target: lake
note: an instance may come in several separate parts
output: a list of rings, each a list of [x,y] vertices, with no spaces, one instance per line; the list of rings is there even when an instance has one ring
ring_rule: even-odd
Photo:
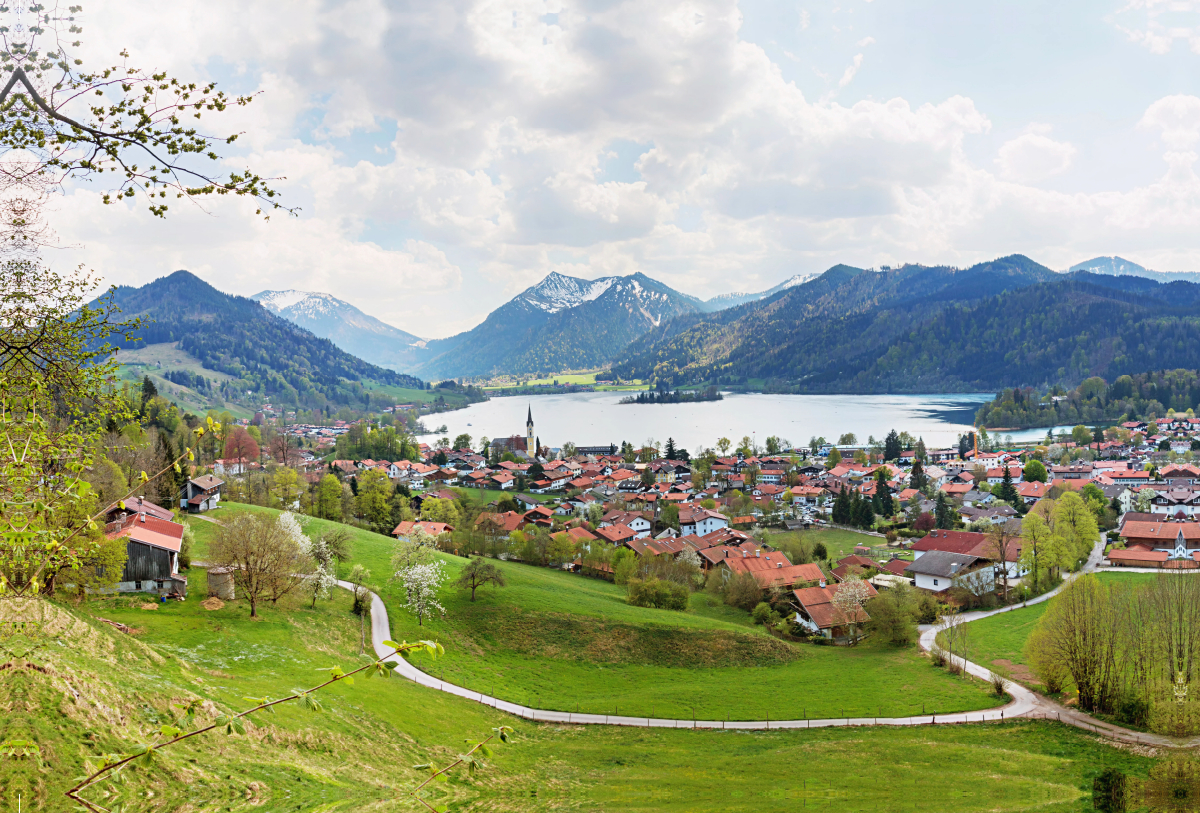
[[[568,441],[580,446],[618,445],[627,440],[637,446],[650,439],[664,443],[672,437],[677,445],[692,452],[726,437],[735,442],[749,435],[761,445],[772,434],[798,445],[806,444],[812,435],[835,441],[843,433],[854,432],[862,443],[871,435],[881,440],[892,428],[923,438],[929,448],[955,445],[960,434],[970,430],[974,414],[981,404],[994,398],[993,394],[847,395],[727,394],[723,401],[682,404],[618,404],[625,392],[589,392],[558,395],[494,398],[460,410],[426,417],[424,423],[432,430],[445,423],[449,438],[467,432],[477,444],[480,437],[524,436],[527,408],[532,409],[535,431],[545,446],[558,447]]]

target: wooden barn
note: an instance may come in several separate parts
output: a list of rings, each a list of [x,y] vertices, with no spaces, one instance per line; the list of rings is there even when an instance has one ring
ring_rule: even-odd
[[[123,538],[127,539],[127,559],[122,576],[117,588],[119,592],[151,592],[161,595],[186,595],[186,579],[180,576],[178,559],[182,541],[183,525],[153,516],[143,512],[120,517],[106,526],[106,536],[110,539]]]

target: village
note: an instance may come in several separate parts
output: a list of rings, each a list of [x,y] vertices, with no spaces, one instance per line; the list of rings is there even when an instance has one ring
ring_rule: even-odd
[[[373,526],[401,540],[421,533],[447,552],[529,562],[621,582],[659,572],[667,562],[688,562],[699,586],[716,578],[723,587],[741,577],[751,597],[738,600],[747,612],[765,602],[789,632],[846,644],[871,619],[865,605],[880,592],[904,583],[930,598],[930,606],[969,609],[1026,600],[1050,589],[1088,556],[1088,538],[1049,554],[1038,550],[1037,535],[1052,519],[1049,506],[1073,504],[1088,515],[1104,539],[1105,567],[1192,569],[1200,567],[1200,468],[1191,462],[1200,418],[1172,415],[1157,423],[1129,422],[1105,430],[1082,427],[1042,443],[999,448],[986,432],[965,434],[957,448],[927,449],[922,441],[894,431],[883,441],[828,443],[816,438],[805,448],[709,450],[696,459],[673,446],[543,447],[529,408],[524,433],[491,441],[479,450],[466,443],[415,444],[418,460],[322,459],[320,440],[303,449],[307,427],[290,427],[278,434],[298,441],[274,444],[281,462],[260,451],[261,462],[225,456],[186,480],[176,505],[158,505],[143,498],[106,509],[106,534],[129,540],[125,570],[116,589],[186,596],[186,576],[181,567],[183,528],[174,513],[204,514],[219,506],[223,496],[246,500],[246,480],[295,468],[296,492],[280,496],[283,508],[321,516],[319,490],[333,491],[346,508],[336,518],[353,523],[355,498],[372,482],[391,508]],[[332,436],[384,430],[343,423],[327,429]],[[842,556],[818,541],[823,533],[839,535]]]

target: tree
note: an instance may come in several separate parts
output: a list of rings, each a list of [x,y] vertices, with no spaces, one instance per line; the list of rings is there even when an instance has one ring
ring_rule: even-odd
[[[1036,459],[1031,459],[1026,464],[1023,470],[1023,480],[1026,482],[1037,482],[1046,483],[1048,480],[1048,473],[1044,464],[1040,461]]]
[[[716,445],[722,456],[725,456],[732,444],[728,437],[720,437],[717,442]]]
[[[1099,450],[1099,446],[1105,442],[1105,435],[1104,431],[1100,426],[1096,426],[1093,431],[1093,435],[1092,442],[1096,444],[1097,451]]]
[[[672,437],[669,437],[666,444],[664,457],[669,460],[675,460],[677,455],[676,447]]]
[[[371,604],[371,597],[370,590],[364,585],[370,577],[370,571],[361,564],[355,564],[348,575],[347,580],[353,585],[352,592],[353,601],[351,612],[360,618],[360,656],[365,651],[365,619],[370,614]]]
[[[384,472],[376,469],[370,469],[361,473],[357,480],[357,493],[355,499],[357,514],[377,533],[389,534],[394,526],[390,525],[391,517],[391,506],[390,501],[394,490],[390,480]]]
[[[444,523],[453,527],[457,527],[462,524],[462,515],[456,500],[433,498],[426,498],[421,504],[421,516],[423,520],[427,521]]]
[[[257,514],[236,514],[219,525],[208,556],[216,566],[230,569],[238,596],[250,601],[251,617],[257,617],[258,604],[265,599],[276,601],[298,586],[315,568],[311,555],[311,544],[303,534],[293,515],[286,512],[275,518]]]
[[[895,515],[896,510],[892,496],[892,491],[887,478],[890,471],[885,467],[881,467],[875,472],[876,490],[875,495],[879,504],[879,513],[886,518],[890,518]]]
[[[917,638],[916,604],[913,588],[903,583],[899,583],[895,586],[881,591],[878,595],[867,602],[865,608],[870,618],[868,625],[869,631],[895,646],[902,647],[910,646]]]
[[[839,612],[841,622],[849,629],[852,644],[856,644],[858,640],[858,627],[865,619],[863,608],[869,594],[868,586],[859,576],[851,574],[837,586],[830,604]]]
[[[1072,430],[1071,437],[1078,447],[1085,447],[1089,445],[1093,436],[1091,431],[1085,425],[1077,425]]]
[[[643,469],[640,475],[640,481],[643,487],[650,488],[655,482],[655,474],[648,464]]]
[[[842,456],[839,450],[835,447],[830,450],[826,463],[826,468],[831,469],[839,465],[842,461]]]
[[[899,436],[896,430],[892,429],[885,438],[883,455],[885,460],[891,461],[900,459],[903,450]]]
[[[920,532],[927,532],[934,529],[936,525],[934,516],[928,512],[923,512],[918,515],[913,524],[913,530]]]
[[[1001,484],[993,493],[1000,499],[1008,503],[1014,507],[1023,507],[1023,502],[1013,483],[1011,472],[1011,468],[1005,463]]]
[[[1148,487],[1144,487],[1138,490],[1134,507],[1135,511],[1141,513],[1151,513],[1153,509],[1153,500],[1159,495],[1155,489]]]
[[[239,426],[232,430],[224,446],[224,458],[235,460],[240,463],[255,460],[259,457],[260,449],[259,445],[247,431],[244,427]]]
[[[815,561],[824,561],[828,559],[828,553],[826,547],[823,542],[817,542],[813,547],[812,554]]]
[[[316,516],[329,520],[340,521],[342,517],[342,498],[343,486],[334,474],[327,474],[322,477],[317,486],[314,504],[314,512]]]
[[[987,545],[986,549],[991,559],[996,563],[995,567],[1001,578],[1005,599],[1007,599],[1009,586],[1009,567],[1011,562],[1018,562],[1021,542],[1021,523],[1011,520],[1000,524],[993,524],[987,535]]]
[[[337,583],[336,572],[336,559],[325,536],[312,541],[310,549],[310,554],[316,566],[314,571],[309,577],[307,585],[312,595],[312,609],[318,599],[328,599],[331,595],[332,589]]]
[[[939,491],[937,496],[935,510],[935,519],[936,527],[943,530],[952,528],[954,523],[950,505],[944,492]]]
[[[1067,491],[1055,503],[1052,516],[1055,531],[1066,540],[1072,555],[1072,561],[1085,559],[1097,539],[1099,532],[1094,515],[1078,493]]]
[[[460,588],[471,590],[471,602],[475,600],[476,591],[479,587],[490,584],[499,587],[505,587],[506,583],[503,572],[494,564],[482,557],[475,557],[463,569],[456,583]]]
[[[858,441],[856,434],[852,432],[848,432],[840,435],[838,442],[839,445],[856,445]]]
[[[401,583],[405,596],[404,606],[417,617],[419,626],[423,626],[423,619],[434,614],[445,615],[445,610],[438,600],[438,594],[444,578],[444,566],[441,561],[435,560],[410,565],[397,571],[394,576]]]
[[[782,447],[782,443],[779,437],[772,435],[773,436],[768,436],[765,442],[766,452],[769,455],[776,455],[780,453]]]
[[[453,448],[456,450],[471,450],[472,436],[469,434],[464,433],[456,436],[453,442]]]
[[[919,492],[923,492],[928,484],[928,478],[925,472],[923,463],[918,457],[914,462],[909,475],[909,486]]]
[[[750,612],[762,599],[763,591],[752,574],[744,571],[731,576],[725,586],[724,594],[725,604]]]

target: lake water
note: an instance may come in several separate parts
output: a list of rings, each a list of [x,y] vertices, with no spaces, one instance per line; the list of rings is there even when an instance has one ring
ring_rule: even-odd
[[[445,423],[448,437],[469,433],[476,443],[482,435],[491,438],[524,435],[527,407],[532,409],[535,431],[545,446],[558,447],[568,441],[580,446],[618,445],[627,440],[637,446],[650,439],[663,442],[672,437],[677,446],[693,451],[714,444],[722,436],[735,442],[750,435],[761,445],[772,434],[798,445],[806,444],[812,435],[835,441],[843,433],[854,432],[862,443],[871,435],[881,440],[892,428],[923,438],[929,448],[953,445],[961,433],[969,431],[976,409],[994,396],[989,394],[913,395],[811,395],[727,394],[723,401],[683,404],[618,404],[628,393],[592,392],[560,395],[494,398],[461,410],[426,417],[425,424],[432,430]]]

